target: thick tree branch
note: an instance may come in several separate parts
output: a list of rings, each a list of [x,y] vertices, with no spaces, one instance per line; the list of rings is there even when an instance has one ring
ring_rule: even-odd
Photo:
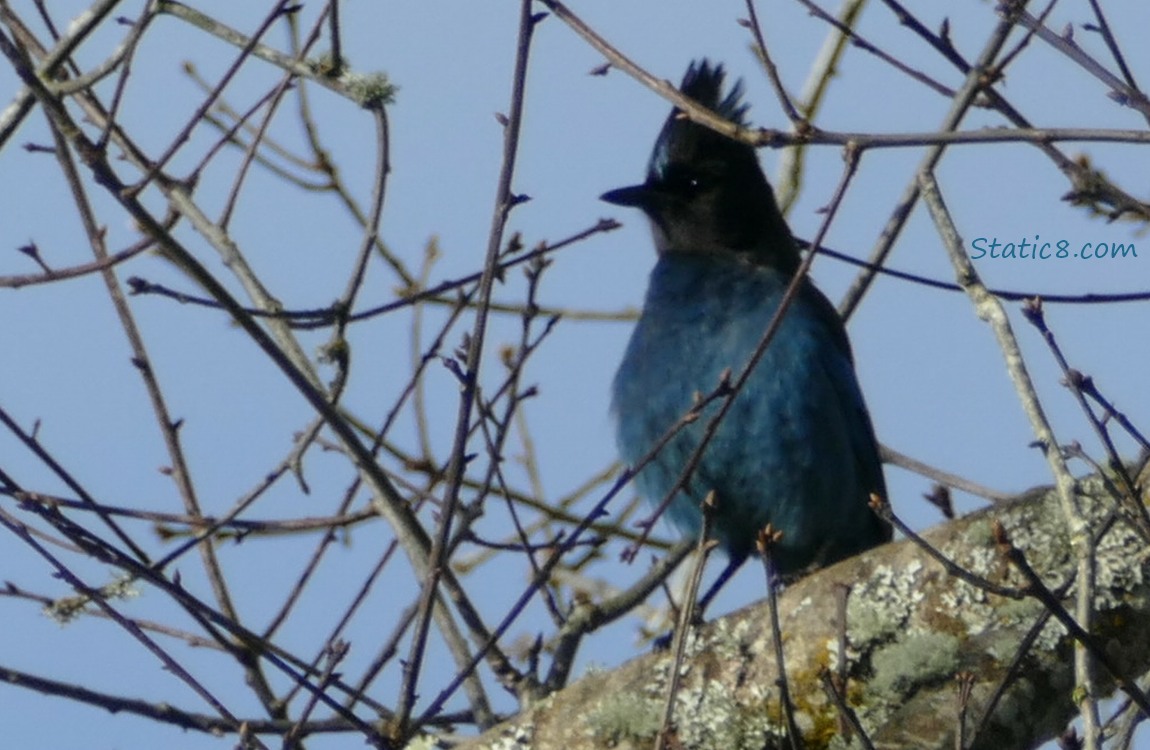
[[[1073,714],[1073,640],[1056,620],[1050,617],[988,719],[982,716],[1034,624],[1047,610],[1038,600],[1001,598],[951,576],[916,543],[905,539],[812,575],[790,586],[779,600],[789,684],[806,747],[846,747],[839,733],[838,712],[820,678],[838,659],[835,587],[851,586],[847,612],[849,676],[845,698],[876,748],[952,747],[959,730],[960,686],[966,733],[971,748],[1028,748],[1061,732]],[[773,748],[779,739],[782,718],[766,606],[762,602],[702,627],[689,644],[677,709],[679,737],[687,748]],[[610,672],[594,673],[464,747],[472,749],[502,747],[649,748],[657,729],[670,655],[653,652]],[[1041,487],[1015,499],[932,529],[923,537],[951,560],[983,578],[1014,588],[1026,583],[996,550],[991,527],[1000,522],[1050,589],[1072,582],[1063,593],[1065,604],[1074,602],[1076,561],[1055,490]],[[1128,526],[1112,522],[1097,544],[1095,640],[1131,676],[1150,668],[1150,581],[1140,539]],[[1096,477],[1083,480],[1080,500],[1090,527],[1097,532],[1113,519],[1113,503]],[[1102,674],[1100,686],[1112,691],[1113,677]]]

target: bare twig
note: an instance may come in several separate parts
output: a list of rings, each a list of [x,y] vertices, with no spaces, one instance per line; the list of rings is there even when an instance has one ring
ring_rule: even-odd
[[[679,689],[688,640],[692,632],[696,602],[707,558],[718,542],[711,538],[711,530],[717,509],[717,498],[712,490],[700,505],[702,521],[696,545],[696,556],[679,609],[672,647],[672,655],[668,665],[668,673],[661,721],[654,745],[654,750],[663,750],[675,735],[674,711]]]
[[[787,741],[791,750],[803,750],[804,746],[802,735],[795,719],[794,704],[792,700],[786,668],[783,644],[783,634],[780,622],[777,591],[778,583],[772,560],[774,547],[783,536],[783,532],[774,530],[768,523],[759,533],[755,543],[762,562],[766,583],[768,607],[771,624],[772,642],[777,673],[776,682],[780,692],[780,699],[787,731]]]

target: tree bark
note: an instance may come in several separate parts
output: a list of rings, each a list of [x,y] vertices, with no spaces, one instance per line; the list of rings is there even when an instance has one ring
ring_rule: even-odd
[[[857,740],[847,742],[838,710],[824,689],[823,672],[838,665],[837,587],[848,586],[847,625],[849,678],[845,698],[876,748],[953,748],[959,731],[960,686],[970,686],[963,729],[966,748],[1031,748],[1062,731],[1074,714],[1073,640],[1055,617],[1049,618],[1025,653],[1019,656],[1024,639],[1047,610],[1037,599],[999,597],[954,576],[914,541],[904,539],[808,576],[788,587],[779,599],[788,684],[806,749],[861,747]],[[783,722],[767,605],[763,601],[698,628],[689,643],[675,709],[674,747],[724,749],[785,747],[780,734]],[[671,654],[649,653],[608,672],[590,674],[462,747],[471,748],[651,748],[661,722]],[[961,568],[1001,586],[1024,587],[1025,580],[997,549],[992,529],[997,520],[1051,591],[1073,580],[1075,561],[1060,508],[1052,490],[1043,488],[931,529],[923,538]],[[1145,543],[1130,527],[1118,520],[1097,542],[1095,641],[1130,678],[1150,668],[1150,591]],[[1096,478],[1086,478],[1079,485],[1095,536],[1116,507]],[[984,721],[989,701],[1009,673],[1015,657],[1022,660],[990,716]],[[1099,684],[1112,691],[1114,678],[1099,667]],[[1073,610],[1073,583],[1061,599]]]

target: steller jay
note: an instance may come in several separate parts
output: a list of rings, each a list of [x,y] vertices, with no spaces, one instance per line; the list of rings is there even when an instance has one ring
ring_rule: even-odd
[[[613,382],[612,412],[617,424],[617,443],[624,460],[635,465],[692,408],[696,393],[712,393],[727,368],[737,377],[756,349],[800,263],[799,251],[752,148],[688,120],[675,108],[663,126],[650,159],[645,183],[604,193],[603,201],[641,209],[650,221],[658,254],[640,317]],[[702,527],[700,504],[711,490],[718,501],[712,529],[730,561],[703,604],[755,548],[757,533],[768,523],[783,534],[770,553],[772,571],[785,577],[837,561],[891,540],[891,528],[868,507],[870,492],[886,496],[878,447],[855,373],[848,337],[833,305],[805,278],[768,348],[706,446],[696,469],[666,508],[671,521],[686,535],[697,535]],[[639,492],[657,505],[675,486],[720,404],[713,401],[696,420],[678,432],[634,478]],[[741,80],[723,94],[724,69],[705,60],[692,62],[679,88],[683,94],[735,124],[746,125]]]

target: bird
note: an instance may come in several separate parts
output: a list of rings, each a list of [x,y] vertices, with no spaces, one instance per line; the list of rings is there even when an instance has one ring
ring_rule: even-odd
[[[756,540],[767,525],[779,535],[769,554],[770,571],[786,581],[890,541],[893,530],[869,506],[871,492],[887,498],[879,448],[857,377],[849,339],[835,307],[805,276],[773,337],[706,445],[694,470],[676,490],[682,473],[721,404],[714,398],[634,473],[636,491],[657,506],[674,491],[665,513],[685,537],[697,538],[704,524],[700,505],[711,492],[717,505],[709,528],[728,558],[728,566],[702,601],[707,601],[756,548]],[[613,381],[611,405],[619,454],[634,467],[690,412],[702,394],[714,393],[725,373],[738,375],[753,356],[801,262],[799,249],[757,159],[754,148],[688,119],[675,107],[657,136],[644,183],[603,193],[602,201],[641,210],[649,221],[657,254],[641,312]],[[679,87],[681,94],[741,128],[748,126],[742,79],[724,91],[725,69],[705,58],[692,61]]]

